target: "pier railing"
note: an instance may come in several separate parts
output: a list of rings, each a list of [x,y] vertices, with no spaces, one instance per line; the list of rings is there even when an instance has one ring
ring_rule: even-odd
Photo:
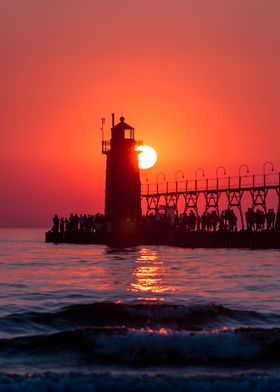
[[[141,183],[141,192],[142,196],[180,194],[197,192],[202,193],[212,191],[216,191],[223,192],[235,190],[239,191],[240,190],[267,189],[280,188],[280,173],[267,173],[269,174],[264,174],[229,177],[212,178],[208,178],[196,180],[167,181],[158,183]]]

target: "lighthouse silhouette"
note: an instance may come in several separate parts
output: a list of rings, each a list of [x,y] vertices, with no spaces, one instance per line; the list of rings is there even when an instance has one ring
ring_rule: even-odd
[[[113,234],[124,234],[136,232],[141,222],[141,191],[140,176],[138,162],[138,156],[139,152],[135,151],[136,147],[143,143],[135,140],[134,128],[126,123],[124,117],[120,117],[120,122],[115,125],[114,114],[112,114],[111,140],[102,140],[102,154],[106,154],[106,177],[105,200],[105,215],[108,222],[110,222],[111,230]]]

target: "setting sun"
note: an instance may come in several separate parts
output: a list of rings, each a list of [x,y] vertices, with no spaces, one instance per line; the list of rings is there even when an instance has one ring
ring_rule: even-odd
[[[155,150],[151,147],[146,145],[143,145],[136,148],[135,151],[140,151],[140,153],[138,156],[139,164],[139,168],[142,169],[147,169],[153,167],[157,160],[157,154]]]

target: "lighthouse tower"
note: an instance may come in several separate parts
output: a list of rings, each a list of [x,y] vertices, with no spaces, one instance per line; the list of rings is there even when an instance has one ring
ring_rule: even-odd
[[[124,117],[121,117],[119,123],[115,125],[114,120],[114,113],[112,117],[111,140],[102,140],[102,153],[106,155],[106,178],[105,201],[105,215],[108,221],[111,222],[111,228],[113,233],[126,234],[124,233],[135,232],[140,223],[141,217],[141,189],[138,162],[138,152],[134,149],[142,143],[134,139],[134,128],[126,123]]]

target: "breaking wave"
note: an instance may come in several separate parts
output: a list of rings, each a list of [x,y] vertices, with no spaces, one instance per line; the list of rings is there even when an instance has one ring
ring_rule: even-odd
[[[0,340],[0,356],[30,356],[39,358],[46,355],[49,357],[54,356],[55,360],[60,360],[66,353],[85,363],[139,365],[143,366],[158,365],[192,365],[219,364],[228,365],[244,363],[269,362],[275,362],[280,361],[280,329],[267,329],[245,328],[233,330],[216,330],[209,332],[197,332],[177,331],[165,329],[155,330],[119,328],[86,328],[49,334],[27,336]]]
[[[215,328],[232,327],[255,327],[280,326],[280,315],[264,314],[253,311],[239,310],[231,309],[222,305],[212,304],[186,306],[184,305],[162,304],[128,304],[105,302],[74,305],[65,307],[53,312],[33,312],[13,314],[0,318],[0,329],[2,333],[18,335],[34,333],[58,331],[80,327],[109,327],[124,326],[130,328],[167,328],[177,330],[199,331],[206,330],[211,330]]]
[[[237,310],[216,304],[194,305],[190,306],[167,304],[157,304],[92,303],[64,307],[52,312],[33,312],[14,314],[0,318],[0,391],[92,391],[170,391],[173,387],[180,391],[275,391],[280,391],[280,378],[279,373],[252,374],[247,371],[241,376],[231,369],[276,369],[280,362],[280,320],[277,315],[257,313],[253,311]],[[201,375],[190,372],[186,375],[185,370],[194,368],[203,370]],[[161,369],[161,374],[151,373],[151,369]],[[208,375],[204,374],[207,368],[211,369]],[[29,375],[18,374],[23,370]],[[178,375],[178,369],[183,369],[182,373]],[[79,371],[86,368],[85,373]]]

